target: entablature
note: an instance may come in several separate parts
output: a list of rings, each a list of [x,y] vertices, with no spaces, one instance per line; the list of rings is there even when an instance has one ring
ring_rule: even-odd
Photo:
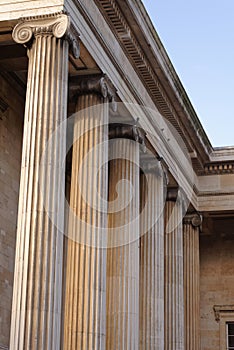
[[[218,190],[215,186],[205,185],[206,181],[213,183],[216,175],[229,176],[227,183],[234,180],[230,177],[234,172],[234,151],[229,149],[217,150],[212,148],[204,131],[161,43],[140,1],[136,0],[123,1],[119,0],[70,0],[46,1],[34,1],[33,15],[41,15],[61,11],[69,13],[73,26],[80,37],[81,55],[77,60],[71,57],[69,71],[71,76],[81,75],[89,72],[89,74],[106,73],[113,83],[117,91],[119,101],[125,103],[131,115],[139,118],[140,125],[147,133],[146,138],[152,147],[163,160],[175,180],[190,198],[195,209],[199,210],[212,202],[212,211],[216,204],[229,209],[232,205],[232,192],[223,179],[223,185]],[[31,1],[20,1],[16,4],[11,1],[5,1],[5,5],[12,6],[11,18],[0,11],[0,19],[8,20],[9,31],[17,18],[31,14],[20,10],[30,8]],[[186,153],[178,144],[172,133],[165,132],[167,119],[184,142]],[[160,119],[154,116],[159,114],[165,117]],[[143,111],[138,106],[146,106]],[[209,174],[209,181],[205,178]],[[26,57],[24,51],[24,62]],[[220,199],[217,204],[218,195]]]
[[[2,0],[0,8],[0,21],[14,21],[19,19],[19,18],[31,16],[39,16],[43,15],[56,13],[60,12],[64,10],[64,0],[16,0]]]

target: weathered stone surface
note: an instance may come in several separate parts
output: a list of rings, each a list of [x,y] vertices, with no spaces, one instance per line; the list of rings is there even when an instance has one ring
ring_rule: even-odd
[[[64,338],[63,348],[68,350],[79,349],[105,349],[106,331],[105,313],[106,309],[106,245],[101,228],[107,229],[108,172],[108,137],[109,103],[106,95],[100,95],[100,93],[89,88],[87,83],[86,89],[77,98],[76,115],[74,121],[74,128],[70,201],[71,210],[69,214],[67,249],[67,256],[64,267],[66,271],[65,291]],[[98,86],[103,78],[99,76],[94,79]]]
[[[141,175],[141,180],[140,184],[141,192],[141,219],[140,226],[141,230],[140,245],[140,292],[139,299],[140,309],[139,332],[140,339],[139,344],[139,349],[143,350],[164,349],[164,219],[163,215],[164,205],[164,194],[165,189],[164,176],[161,165],[159,161],[154,160],[153,164],[146,164],[152,166],[144,169],[144,175]]]
[[[52,132],[57,131],[60,124],[66,121],[67,105],[68,55],[68,42],[61,37],[66,31],[68,24],[67,17],[63,15],[55,15],[51,17],[27,19],[26,23],[20,23],[14,28],[13,35],[15,40],[25,44],[32,40],[28,50],[29,61],[22,156],[17,232],[15,267],[10,343],[10,350],[56,349],[60,348],[60,335],[61,313],[63,238],[64,206],[60,196],[61,191],[65,188],[65,174],[62,166],[65,156],[65,142],[66,128],[64,127],[47,149]],[[34,28],[33,34],[30,25]]]
[[[200,279],[199,256],[199,235],[201,223],[201,217],[195,213],[186,215],[183,221],[183,240],[184,262],[184,296],[185,304],[184,308],[185,322],[185,349],[200,350]]]
[[[23,124],[24,108],[24,101],[14,90],[4,78],[0,75],[0,98],[6,105],[6,109],[0,112],[0,346],[9,346],[9,341],[13,285],[15,249],[18,201],[20,174],[22,147]]]
[[[234,285],[234,242],[233,235],[222,236],[221,231],[218,235],[211,232],[211,236],[202,236],[200,240],[200,306],[201,318],[200,322],[201,336],[201,350],[208,350],[219,349],[220,343],[220,328],[219,323],[215,319],[215,315],[213,309],[214,305],[233,305]],[[225,349],[225,344],[221,344]]]
[[[69,317],[61,315],[60,301],[63,287],[61,280],[63,247],[61,240],[55,242],[57,233],[51,227],[40,229],[35,218],[47,223],[47,217],[43,207],[37,202],[38,190],[35,179],[39,177],[38,156],[46,144],[47,136],[40,137],[42,130],[49,130],[47,137],[58,120],[65,120],[67,115],[66,104],[67,74],[69,69],[71,92],[73,79],[77,82],[75,88],[81,95],[89,87],[100,94],[100,84],[78,84],[82,74],[106,73],[118,90],[117,99],[113,98],[112,91],[105,95],[105,89],[101,90],[112,104],[112,117],[116,112],[115,101],[128,101],[128,117],[139,118],[141,126],[146,132],[146,145],[163,160],[173,186],[180,186],[191,199],[190,209],[200,211],[208,217],[214,215],[223,216],[222,226],[217,220],[213,227],[205,224],[200,246],[201,267],[200,272],[201,342],[202,350],[211,350],[226,346],[225,329],[220,333],[220,324],[215,321],[213,305],[233,304],[234,285],[233,278],[234,157],[234,147],[216,149],[212,148],[158,37],[149,21],[140,1],[92,0],[67,0],[65,9],[63,0],[2,0],[0,10],[0,72],[7,71],[14,77],[7,82],[2,79],[0,89],[0,312],[0,346],[8,346],[15,248],[16,215],[18,204],[28,208],[20,211],[18,229],[20,252],[16,249],[18,271],[14,274],[16,283],[13,313],[12,349],[42,349],[57,350],[60,346],[60,322],[62,317],[69,334],[73,336],[73,343],[66,343],[67,348],[77,346],[77,339],[83,338],[82,348],[95,346],[103,349],[107,333],[107,350],[121,347],[137,349],[139,336],[143,327],[137,325],[144,318],[145,346],[162,348],[162,329],[158,329],[156,324],[162,324],[165,316],[166,350],[183,348],[190,350],[199,348],[197,317],[194,313],[198,303],[198,234],[193,241],[190,229],[184,237],[184,258],[181,227],[165,237],[166,245],[165,252],[158,252],[154,241],[142,240],[144,246],[139,255],[136,244],[117,248],[110,253],[108,258],[111,262],[105,276],[105,254],[83,247],[82,266],[85,272],[84,280],[73,260],[74,246],[68,259],[72,266],[69,278],[72,292],[66,300]],[[23,178],[22,192],[18,201],[20,158],[21,153],[23,102],[15,93],[16,87],[11,81],[18,82],[23,96],[27,69],[30,98],[26,97],[28,112],[25,116],[25,144],[22,168]],[[69,22],[64,10],[68,11],[73,25],[81,36],[85,59],[74,59],[71,54],[68,67],[68,43],[61,44],[63,34],[70,43],[75,43],[73,36],[66,31]],[[150,300],[150,287],[160,280],[160,275],[153,275],[152,255],[160,265],[165,257],[165,315],[158,313],[163,298],[156,298],[164,286],[161,279],[160,291],[154,289]],[[135,180],[137,194],[141,193],[142,187],[131,162],[127,165],[120,162],[116,166],[110,165],[111,176],[109,181],[110,195],[114,195],[115,182],[121,177],[120,170],[131,170],[129,177]],[[48,175],[44,189],[53,203],[62,204],[56,198],[57,192],[50,183],[52,177]],[[13,43],[11,32],[20,17],[34,17],[21,19],[14,36],[16,42],[25,44],[28,48],[29,64],[28,69],[25,49],[19,50],[18,44]],[[138,209],[138,201],[120,218],[116,215],[113,221],[128,222]],[[177,136],[168,132],[165,122],[156,111],[158,107],[178,131]],[[93,312],[88,315],[81,309],[75,310],[78,303],[88,305],[89,301]],[[82,145],[81,141],[74,154],[73,166],[78,164]],[[59,147],[54,149],[56,161],[63,152],[63,141],[59,139]],[[84,144],[89,141],[95,145],[99,135],[91,134],[90,138],[83,137]],[[154,282],[139,290],[147,273]],[[88,179],[83,179],[82,186],[91,188],[93,177],[92,173]],[[187,148],[185,152],[176,142],[176,136],[184,140]],[[47,267],[56,274],[59,279],[47,279]],[[108,283],[107,309],[105,309],[105,290],[101,287]],[[139,108],[138,103],[153,109],[145,113]],[[122,186],[122,196],[129,199],[130,193]],[[57,57],[63,57],[57,52],[63,52],[65,58],[62,64]],[[120,338],[113,334],[112,329],[120,331]],[[115,327],[115,320],[127,322]],[[36,159],[32,167],[28,164],[29,159]],[[95,272],[100,284],[93,283]],[[85,106],[92,105],[92,99],[87,99]],[[107,151],[95,156],[107,157]],[[78,192],[76,186],[72,186],[73,195]],[[156,341],[156,331],[160,331],[160,339]],[[136,226],[133,234],[138,234],[140,229]],[[61,26],[56,26],[59,22],[58,18],[63,19]],[[55,108],[58,119],[53,119]],[[78,212],[80,207],[72,200]],[[59,258],[55,264],[53,259],[55,255]],[[137,153],[130,152],[133,160]],[[130,301],[122,300],[126,294]],[[93,214],[86,207],[84,212]],[[86,325],[82,328],[81,324],[85,319]],[[146,260],[141,265],[140,257]],[[186,315],[183,326],[183,311]],[[183,265],[185,278],[183,287]],[[68,107],[72,109],[73,99]],[[106,328],[105,323],[106,314],[108,319]],[[94,297],[97,284],[99,289]],[[94,122],[92,117],[86,122]],[[96,161],[90,167],[98,165]],[[106,195],[106,189],[100,193]],[[224,232],[228,226],[228,235]]]
[[[139,349],[139,229],[140,231],[139,222],[140,198],[139,187],[139,144],[131,140],[121,138],[115,140],[110,149],[111,160],[110,165],[109,190],[109,228],[112,230],[109,236],[107,258],[107,299],[106,320],[107,324],[106,343],[106,349]],[[123,205],[122,210],[118,209],[118,204]]]
[[[183,238],[182,215],[182,200],[175,202],[169,199],[168,199],[165,206],[165,252],[164,250],[165,258],[165,269],[164,274],[165,282],[165,297],[164,301],[165,309],[164,308],[165,316],[165,348],[169,350],[185,350],[184,325],[184,290],[183,267],[184,262],[183,251]],[[173,192],[171,196],[175,196]]]

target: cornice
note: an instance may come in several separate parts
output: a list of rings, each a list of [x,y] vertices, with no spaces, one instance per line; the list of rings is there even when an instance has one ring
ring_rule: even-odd
[[[110,77],[118,91],[118,96],[120,100],[127,103],[126,106],[132,116],[140,116],[140,126],[147,131],[147,140],[157,152],[163,158],[167,168],[174,178],[176,183],[181,187],[190,199],[194,209],[199,210],[200,206],[204,209],[202,198],[197,196],[201,193],[197,175],[192,175],[192,170],[184,156],[182,150],[175,148],[173,134],[169,143],[164,131],[153,117],[155,113],[140,113],[138,105],[146,105],[153,110],[156,110],[155,105],[151,97],[126,54],[118,40],[115,40],[115,36],[110,25],[103,15],[95,1],[85,0],[68,0],[66,4],[66,10],[71,16],[71,20],[78,33],[79,31],[81,40],[96,61],[102,71]],[[225,198],[221,197],[221,207],[227,208]],[[212,204],[212,208],[218,205],[217,201]],[[158,135],[155,137],[151,137],[151,133]],[[126,0],[127,5],[130,0]],[[198,156],[194,151],[194,155]],[[136,0],[131,1],[135,3]]]
[[[198,199],[210,197],[208,198],[214,198],[218,197],[217,198],[222,196],[227,197],[234,196],[234,192],[232,191],[221,191],[217,192],[213,191],[207,192],[209,191],[204,191],[196,193],[196,195]]]
[[[49,14],[56,13],[64,9],[64,0],[35,0],[31,1],[19,0],[9,0],[5,1],[1,1],[0,12],[0,21],[9,21],[15,21],[21,17],[32,16],[36,14],[39,15]]]
[[[135,34],[142,49],[147,57],[152,68],[160,80],[169,99],[173,105],[177,115],[179,116],[180,121],[184,124],[185,130],[191,138],[191,143],[199,148],[200,157],[207,157],[212,152],[213,148],[203,127],[179,78],[167,53],[141,0],[116,0],[128,20],[130,17],[132,23],[131,27]],[[195,140],[195,136],[199,140],[199,146]],[[187,128],[191,128],[191,133]],[[194,134],[193,130],[195,130],[195,135]]]
[[[130,59],[139,75],[142,79],[149,92],[154,100],[161,113],[168,118],[172,116],[176,119],[176,114],[174,110],[172,105],[166,95],[161,85],[159,80],[154,73],[141,48],[136,38],[124,16],[115,0],[95,0],[97,5],[103,14],[113,31],[113,32],[117,39],[121,44],[127,54],[128,58]]]
[[[234,305],[214,305],[213,308],[215,316],[215,319],[218,323],[220,320],[220,319],[223,315],[231,313],[234,314]]]
[[[213,164],[212,156],[216,150],[212,146],[190,101],[156,32],[145,10],[140,1],[136,0],[95,0],[97,5],[132,64],[134,68],[161,114],[169,120],[179,133],[183,139],[188,150],[192,154],[196,148],[196,156],[192,158],[193,168],[197,175],[228,174],[233,172],[233,168],[232,164]],[[145,27],[151,36],[151,40],[146,36]],[[136,35],[136,30],[139,35]]]
[[[212,152],[210,156],[210,161],[213,162],[222,162],[220,161],[227,162],[234,161],[234,146],[227,146],[225,147],[215,147]]]
[[[209,159],[208,155],[211,151],[211,146],[197,117],[193,115],[192,119],[184,116],[183,122],[181,116],[181,111],[185,108],[183,104],[179,115],[165,90],[155,70],[155,65],[147,58],[147,54],[139,42],[134,32],[134,25],[131,27],[120,8],[119,3],[124,6],[124,10],[128,9],[129,11],[131,2],[137,7],[139,1],[128,1],[126,3],[121,0],[94,0],[106,19],[118,41],[121,45],[152,98],[160,113],[169,120],[171,124],[175,127],[183,139],[189,151],[192,151],[195,147],[199,146],[200,148],[198,157],[193,162],[195,167],[195,171],[203,171],[203,163]],[[176,83],[175,80],[175,75],[173,78],[176,91],[173,92],[174,96],[171,98],[179,100],[182,95],[181,91],[178,95],[177,89],[180,82],[175,72],[176,78]],[[163,51],[163,55],[165,56],[165,51],[160,41],[158,51]],[[195,114],[194,110],[190,111],[192,107],[190,101],[189,112]],[[157,68],[157,72],[161,69],[159,62]],[[151,46],[147,47],[147,52],[151,50]],[[168,68],[170,72],[173,68],[170,63],[170,69]],[[194,134],[198,140],[194,141]],[[183,89],[183,97],[186,93]],[[202,139],[206,140],[204,145]],[[157,60],[155,56],[153,60]],[[167,64],[169,60],[167,56]],[[132,21],[133,16],[131,16]]]

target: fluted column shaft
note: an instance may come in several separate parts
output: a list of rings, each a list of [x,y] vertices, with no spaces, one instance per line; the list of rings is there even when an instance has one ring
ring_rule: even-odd
[[[182,202],[180,201],[175,202],[171,200],[167,200],[165,208],[165,350],[184,350],[184,296],[183,273],[183,239],[182,216]]]
[[[139,348],[139,330],[138,326],[139,322],[139,223],[138,219],[139,211],[139,144],[135,141],[124,139],[115,139],[110,146],[110,156],[112,160],[110,161],[109,196],[109,201],[111,208],[109,215],[109,227],[111,229],[109,240],[109,246],[107,256],[107,330],[106,349],[125,350],[134,350]],[[117,205],[122,205],[122,209]]]
[[[141,176],[141,224],[140,253],[140,348],[142,350],[147,350],[164,349],[164,218],[163,214],[164,204],[164,182],[163,173],[159,162],[151,169],[143,168],[144,172]]]
[[[21,178],[20,186],[16,251],[10,344],[10,350],[60,349],[60,332],[61,310],[63,237],[64,203],[60,196],[65,184],[62,163],[65,157],[65,124],[53,141],[48,149],[48,154],[41,160],[43,153],[52,134],[62,122],[66,120],[68,64],[68,41],[63,39],[68,27],[68,18],[64,14],[36,19],[28,19],[14,28],[13,37],[18,43],[26,43],[31,39],[31,44],[28,53],[29,60],[22,157]]]
[[[105,320],[106,300],[106,246],[105,237],[100,230],[107,228],[108,175],[108,131],[109,109],[106,86],[103,78],[99,76],[93,80],[81,80],[78,90],[80,94],[77,101],[77,113],[74,123],[74,140],[73,147],[70,204],[71,210],[69,219],[67,260],[66,267],[65,315],[64,324],[64,343],[63,348],[67,350],[80,349],[84,350],[93,349],[105,349],[106,324]]]
[[[187,215],[184,219],[183,229],[184,233],[184,285],[185,307],[185,349],[189,349],[198,350],[200,349],[200,297],[199,299],[200,291],[199,282],[200,278],[199,265],[199,226],[201,223],[201,218],[196,214],[194,215]]]

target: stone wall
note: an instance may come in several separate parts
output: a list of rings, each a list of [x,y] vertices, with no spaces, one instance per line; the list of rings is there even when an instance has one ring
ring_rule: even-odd
[[[220,350],[220,335],[219,324],[215,319],[213,308],[214,305],[234,305],[234,236],[231,234],[225,234],[220,226],[220,232],[206,236],[201,237],[200,242],[200,282],[201,322],[201,350]],[[224,343],[222,349],[226,349],[225,344]],[[233,232],[234,230],[234,226],[232,226]]]
[[[23,98],[17,94],[9,83],[0,75],[0,349],[5,349],[9,344],[9,338],[11,311],[12,296],[13,278],[16,231],[18,200],[22,146],[23,121],[24,107]]]

